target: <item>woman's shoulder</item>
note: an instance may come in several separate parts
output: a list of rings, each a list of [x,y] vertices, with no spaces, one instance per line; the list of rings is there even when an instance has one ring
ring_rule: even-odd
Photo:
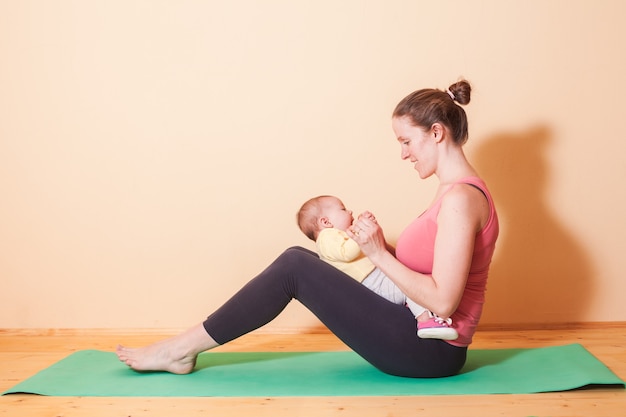
[[[474,205],[479,202],[483,202],[487,203],[484,191],[480,188],[472,184],[466,183],[458,183],[442,196],[442,206],[459,206],[461,207],[469,205]]]
[[[485,223],[489,216],[489,202],[484,181],[477,177],[470,177],[457,182],[446,192],[441,201],[440,215],[465,217],[468,222],[475,224],[480,228]]]

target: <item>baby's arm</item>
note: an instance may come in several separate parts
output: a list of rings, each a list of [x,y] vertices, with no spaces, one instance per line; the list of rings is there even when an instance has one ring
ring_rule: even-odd
[[[348,237],[346,233],[338,229],[324,229],[320,234],[316,243],[320,256],[325,259],[332,261],[350,262],[355,260],[362,256],[361,250],[356,242]]]

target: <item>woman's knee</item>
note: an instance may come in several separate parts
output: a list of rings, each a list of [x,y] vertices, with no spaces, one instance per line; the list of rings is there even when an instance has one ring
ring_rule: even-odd
[[[310,250],[300,246],[292,246],[285,250],[284,253],[290,253],[295,252],[299,254],[306,254],[310,256],[318,257],[318,255],[314,252]]]
[[[313,259],[319,259],[316,253],[302,247],[294,246],[287,249],[278,257],[274,263],[280,265],[285,268],[302,268],[302,266]]]

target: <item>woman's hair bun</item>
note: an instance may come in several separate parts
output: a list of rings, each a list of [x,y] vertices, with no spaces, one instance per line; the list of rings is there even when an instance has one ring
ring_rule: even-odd
[[[457,102],[462,105],[466,105],[470,102],[471,94],[471,86],[468,81],[463,79],[449,86],[448,91],[453,95],[453,99]]]

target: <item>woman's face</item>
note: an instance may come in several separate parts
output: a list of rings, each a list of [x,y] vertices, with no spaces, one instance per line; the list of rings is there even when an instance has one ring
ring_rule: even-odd
[[[403,116],[392,118],[392,128],[401,147],[401,158],[404,160],[409,160],[414,164],[414,168],[419,174],[422,179],[427,178],[434,174],[437,166],[437,141],[432,129],[429,131],[417,126],[413,125],[408,117]]]

